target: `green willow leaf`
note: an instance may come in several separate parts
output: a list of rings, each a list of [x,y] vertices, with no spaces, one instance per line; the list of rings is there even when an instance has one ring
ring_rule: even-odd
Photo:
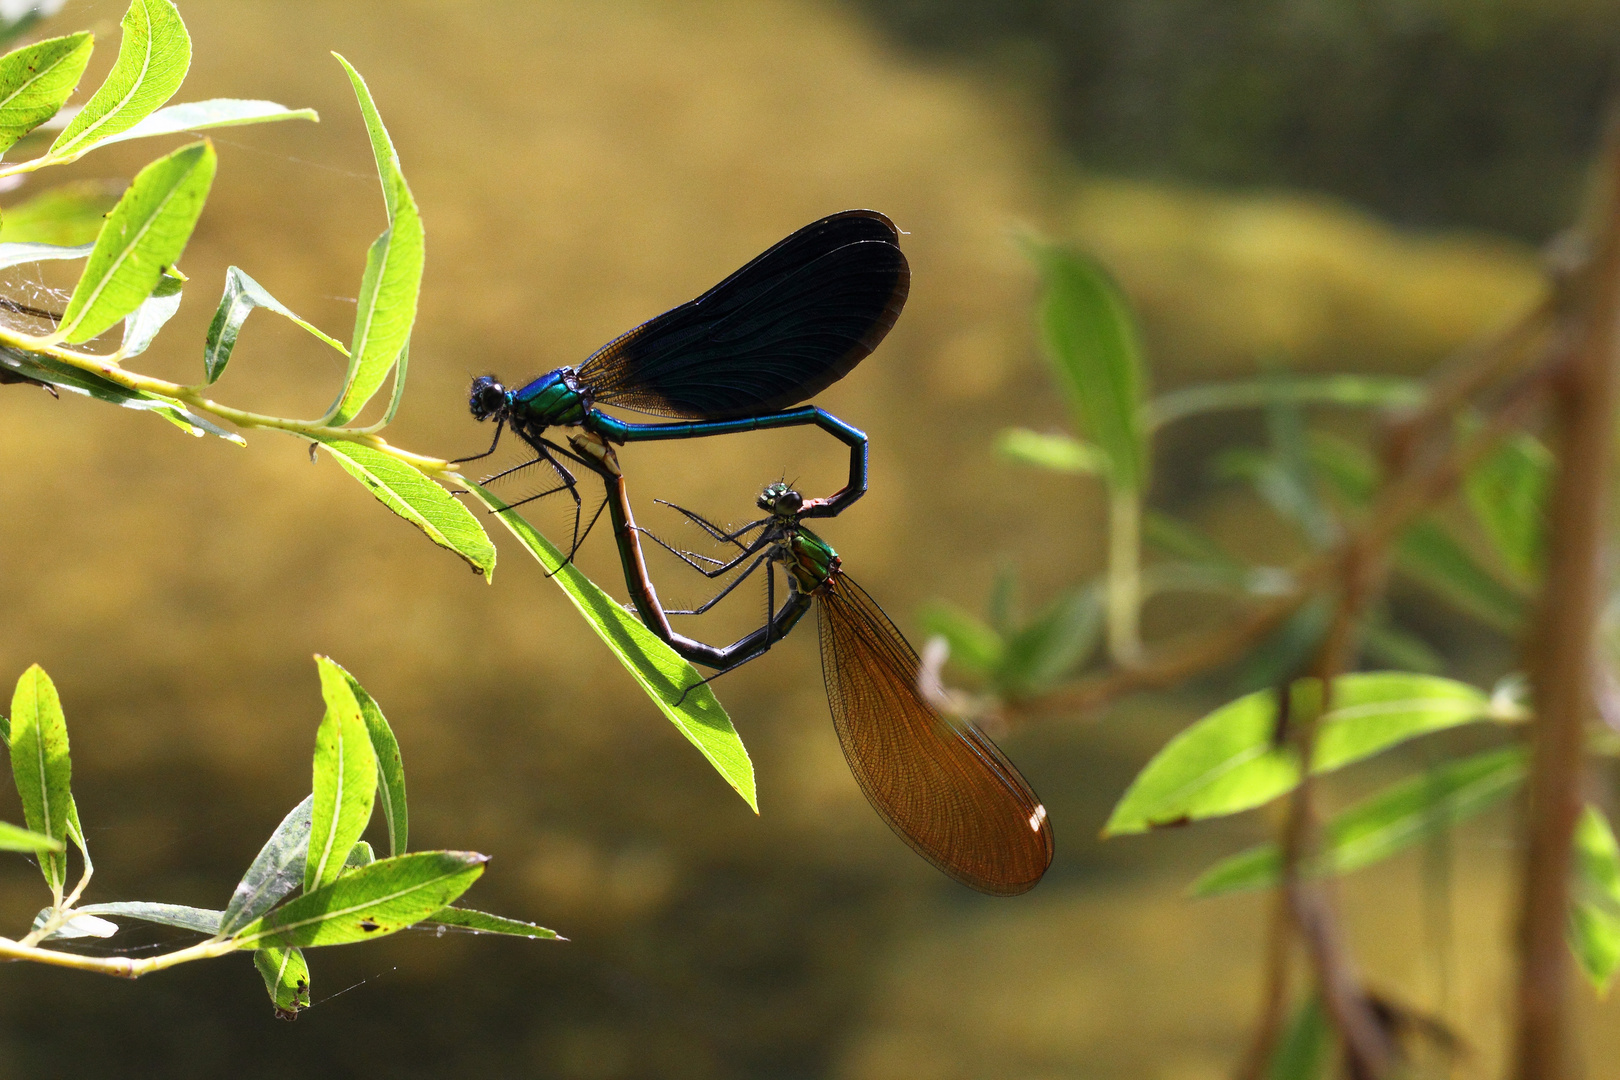
[[[1115,485],[1136,490],[1145,488],[1148,465],[1141,411],[1145,380],[1136,326],[1128,301],[1110,274],[1095,259],[1054,245],[1030,244],[1030,253],[1040,270],[1045,285],[1038,314],[1046,350],[1077,413],[1081,428],[1094,440],[1106,458],[1110,480]]]
[[[190,65],[190,38],[175,6],[167,0],[134,0],[122,21],[123,33],[117,58],[106,80],[52,144],[45,158],[56,165],[74,160],[98,144],[132,128],[164,104],[178,90]]]
[[[345,671],[324,656],[316,657],[326,712],[317,733],[313,772],[312,822],[304,878],[304,890],[308,894],[338,878],[348,854],[371,820],[377,783],[377,763],[367,727]]]
[[[1582,970],[1598,995],[1602,997],[1606,995],[1616,969],[1620,964],[1620,915],[1605,907],[1583,900],[1577,900],[1571,905],[1568,933],[1568,943]]]
[[[360,840],[351,848],[344,861],[344,870],[355,868],[371,864],[376,861],[375,852],[370,843],[364,840]]]
[[[1143,423],[1150,431],[1188,417],[1208,412],[1261,407],[1272,404],[1358,406],[1397,408],[1416,406],[1426,394],[1422,382],[1408,378],[1356,375],[1330,375],[1322,376],[1274,374],[1259,378],[1234,380],[1183,387],[1150,400],[1143,408]]]
[[[219,933],[224,913],[220,911],[173,904],[150,902],[116,902],[83,906],[74,910],[79,914],[121,916],[146,922],[172,926],[212,935]]]
[[[339,667],[348,681],[350,688],[361,708],[378,766],[378,790],[390,840],[390,856],[405,854],[408,837],[408,809],[402,759],[397,739],[376,702],[349,672]]]
[[[1275,691],[1265,690],[1244,696],[1207,715],[1171,740],[1140,772],[1116,806],[1103,834],[1137,833],[1156,827],[1230,814],[1256,807],[1291,790],[1299,781],[1299,764],[1291,748],[1276,744],[1277,705]],[[1334,708],[1319,721],[1312,771],[1318,774],[1348,765],[1420,735],[1492,717],[1489,696],[1474,687],[1448,679],[1398,672],[1345,675],[1334,681]],[[1314,679],[1295,682],[1296,716],[1320,690]]]
[[[229,935],[266,913],[303,883],[313,812],[313,795],[305,797],[282,821],[262,848],[235,889],[223,917],[221,934]]]
[[[320,440],[320,445],[352,476],[393,512],[420,529],[434,542],[458,555],[488,579],[492,576],[496,558],[496,548],[474,515],[440,486],[415,467],[377,449],[349,440]]]
[[[254,308],[263,307],[288,319],[347,357],[348,349],[339,342],[288,309],[239,267],[231,266],[227,271],[224,293],[205,338],[205,382],[211,384],[222,375],[232,354],[243,323]]]
[[[192,413],[180,400],[140,391],[132,391],[92,373],[41,354],[0,346],[0,383],[23,381],[49,385],[125,407],[155,414],[195,436],[210,433],[238,445],[245,446],[245,440],[240,435],[224,430],[205,417]]]
[[[1333,1060],[1334,1030],[1319,995],[1314,994],[1299,1007],[1273,1052],[1267,1073],[1267,1080],[1320,1080],[1329,1075],[1329,1068]]]
[[[68,735],[59,697],[52,681],[38,664],[34,664],[19,679],[10,705],[11,738],[10,755],[14,779],[20,795],[28,828],[57,842],[66,839],[71,796],[71,766]],[[66,875],[66,853],[43,853],[39,860],[42,873],[59,902]]]
[[[511,919],[475,910],[455,907],[444,907],[424,921],[425,925],[449,926],[476,933],[496,934],[534,939],[563,940],[555,931],[534,924]]]
[[[93,50],[93,36],[86,31],[35,43],[0,56],[0,152],[7,150],[23,136],[56,114],[76,86]]]
[[[92,180],[71,182],[50,188],[5,209],[0,226],[0,251],[13,244],[26,243],[46,245],[56,249],[84,244],[81,254],[66,257],[86,257],[93,248],[93,243],[103,224],[105,215],[116,205],[122,186]]]
[[[1522,434],[1505,443],[1467,473],[1465,489],[1473,513],[1509,569],[1523,582],[1533,582],[1540,570],[1545,530],[1546,505],[1555,461],[1546,446],[1529,434]]]
[[[309,971],[302,950],[265,947],[253,952],[255,966],[263,978],[277,1017],[281,1019],[295,1019],[298,1012],[310,1006]]]
[[[160,109],[121,133],[99,140],[98,146],[140,138],[294,119],[306,119],[318,123],[319,117],[315,110],[309,108],[291,109],[271,101],[218,98],[170,106]]]
[[[486,857],[475,852],[429,851],[380,860],[346,873],[330,884],[291,901],[240,931],[233,939],[243,948],[282,947],[310,947],[351,943],[385,936],[429,918],[460,896],[481,875]]]
[[[107,219],[81,278],[77,284],[54,338],[76,343],[92,339],[136,309],[155,290],[163,273],[177,263],[187,244],[210,189],[217,162],[212,145],[205,142],[185,146],[143,168]]]
[[[94,250],[95,244],[67,246],[34,242],[0,242],[0,269],[38,261],[57,260],[70,260],[88,257]],[[97,225],[98,231],[102,223],[98,220]]]
[[[329,424],[343,424],[359,413],[380,387],[404,351],[411,333],[425,260],[425,235],[419,212],[400,167],[398,157],[362,76],[341,56],[335,55],[350,77],[367,126],[385,198],[389,225],[370,248],[359,294],[356,322],[344,388],[324,419]]]
[[[1060,596],[1027,626],[1008,637],[1003,658],[994,675],[997,686],[1009,696],[1028,696],[1048,688],[1087,658],[1101,639],[1103,613],[1098,590],[1081,588]]]
[[[165,270],[150,297],[125,318],[124,336],[119,351],[126,359],[143,353],[161,329],[177,311],[181,302],[184,279]]]
[[[758,814],[754,772],[750,758],[727,713],[694,668],[570,563],[564,567],[562,555],[521,516],[508,510],[505,503],[481,486],[467,481],[466,488],[484,503],[543,567],[660,710]]]
[[[951,659],[966,670],[987,674],[1001,665],[1006,646],[1000,634],[993,628],[970,613],[946,601],[933,601],[922,609],[919,619],[925,635],[943,637],[949,645]]]
[[[65,842],[9,823],[0,822],[0,850],[28,852],[65,852]]]
[[[1509,747],[1446,763],[1424,774],[1402,780],[1340,813],[1324,828],[1320,855],[1306,871],[1311,876],[1341,875],[1369,866],[1399,853],[1428,835],[1453,826],[1508,798],[1521,786],[1525,772],[1525,754],[1519,747]],[[1192,884],[1191,894],[1202,897],[1271,886],[1280,878],[1280,856],[1276,844],[1268,843],[1234,855],[1210,868]]]
[[[1042,433],[1023,428],[1004,429],[997,437],[996,450],[1004,459],[1064,473],[1098,475],[1108,472],[1108,456],[1094,444],[1059,433]]]
[[[1606,816],[1594,805],[1588,804],[1579,819],[1573,840],[1576,870],[1581,887],[1594,897],[1620,908],[1620,849]]]

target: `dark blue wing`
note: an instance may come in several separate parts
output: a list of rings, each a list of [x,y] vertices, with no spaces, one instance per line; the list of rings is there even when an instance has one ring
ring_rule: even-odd
[[[898,318],[909,290],[909,269],[893,222],[877,211],[850,210],[824,218],[793,233],[698,298],[658,316],[607,344],[579,367],[579,378],[598,402],[660,415],[697,419],[730,419],[778,411],[807,400],[847,373],[879,344]]]

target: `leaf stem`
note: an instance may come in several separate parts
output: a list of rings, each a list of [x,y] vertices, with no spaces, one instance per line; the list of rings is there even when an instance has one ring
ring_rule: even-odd
[[[131,979],[195,960],[212,958],[237,951],[240,946],[230,939],[210,939],[174,952],[136,959],[125,957],[98,957],[48,949],[23,941],[0,938],[0,959],[32,962]]]
[[[1140,637],[1140,608],[1142,600],[1142,582],[1140,565],[1141,495],[1136,489],[1122,485],[1111,485],[1109,491],[1109,552],[1107,572],[1107,634],[1110,657],[1118,665],[1129,668],[1142,660],[1142,645]]]
[[[83,353],[7,327],[0,327],[0,346],[43,355],[104,378],[128,390],[144,392],[174,399],[201,413],[205,413],[246,429],[277,430],[312,439],[343,439],[371,447],[409,464],[428,475],[451,481],[458,480],[459,474],[446,459],[413,453],[394,446],[377,434],[375,425],[363,428],[328,425],[319,421],[294,420],[235,408],[206,397],[200,386],[188,386],[126,370],[119,364],[120,354],[99,355]]]

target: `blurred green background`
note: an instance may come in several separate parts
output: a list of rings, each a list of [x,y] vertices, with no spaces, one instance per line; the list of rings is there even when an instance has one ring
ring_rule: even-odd
[[[1016,565],[1031,603],[1096,572],[1103,548],[1097,485],[999,463],[990,446],[1003,425],[1062,426],[1032,330],[1033,275],[1010,239],[1024,227],[1089,246],[1115,268],[1140,311],[1159,388],[1283,363],[1298,369],[1417,373],[1537,295],[1535,250],[1572,212],[1620,40],[1620,8],[1602,0],[1273,0],[960,0],[392,3],[183,0],[197,56],[181,98],[260,97],[320,109],[323,123],[222,131],[220,177],[185,261],[188,301],[139,367],[191,381],[225,266],[239,264],[298,313],[345,337],[365,248],[384,222],[368,147],[334,48],[368,76],[428,222],[429,260],[406,400],[390,439],[451,457],[485,445],[464,404],[470,374],[520,379],[578,359],[628,326],[696,294],[795,227],[841,207],[877,206],[900,223],[915,278],[905,315],[881,350],[818,401],[873,436],[872,493],[824,531],[851,571],[915,638],[917,609],[934,596],[978,608],[999,565]],[[1016,901],[971,895],[922,863],[871,813],[845,768],[828,720],[813,635],[803,633],[716,685],[755,757],[762,815],[756,819],[649,704],[534,564],[510,544],[489,587],[291,439],[193,440],[136,413],[14,386],[0,394],[3,481],[0,676],[40,661],[60,685],[74,740],[76,793],[99,866],[92,897],[220,905],[265,836],[305,791],[319,699],[311,652],[335,656],[379,699],[403,743],[417,847],[472,847],[494,858],[467,903],[556,927],[567,945],[407,933],[362,949],[313,952],[314,1010],[278,1024],[245,955],[125,984],[17,965],[0,993],[0,1075],[723,1078],[1215,1077],[1227,1075],[1255,1012],[1264,898],[1183,899],[1193,873],[1267,830],[1258,815],[1144,839],[1095,840],[1109,807],[1151,750],[1215,699],[1187,692],[1022,728],[1001,740],[1052,811],[1059,854],[1044,884]],[[1488,1074],[1502,1052],[1513,853],[1500,818],[1459,833],[1449,909],[1454,947],[1445,1008],[1476,1049],[1466,1069]],[[762,483],[785,476],[816,492],[837,486],[841,453],[802,431],[625,451],[644,524],[671,527],[652,495],[741,520]],[[1442,980],[1413,855],[1347,880],[1351,932],[1374,984],[1439,1009]],[[1154,496],[1253,556],[1286,557],[1293,542],[1236,489],[1210,480],[1208,455],[1259,426],[1243,415],[1167,432]],[[264,411],[317,416],[341,377],[335,357],[295,328],[264,316],[249,322],[219,396]],[[1490,680],[1512,665],[1511,648],[1416,593],[1398,599],[1463,677]],[[1580,993],[1590,1076],[1620,1076],[1620,1014]],[[51,28],[95,28],[101,45],[85,86],[110,64],[122,3],[70,3]],[[15,858],[0,866],[0,917],[24,925],[42,903],[37,874]],[[129,177],[157,149],[133,142],[74,165],[79,178]],[[611,543],[595,536],[580,563],[619,596]],[[708,637],[757,619],[758,600],[744,598]],[[696,599],[702,588],[662,566],[667,598]],[[1149,633],[1186,617],[1168,600],[1148,610]],[[133,948],[170,932],[131,930],[108,944]]]

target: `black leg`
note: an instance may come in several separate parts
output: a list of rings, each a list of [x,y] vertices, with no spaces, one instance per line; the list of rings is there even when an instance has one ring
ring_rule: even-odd
[[[754,562],[734,580],[727,585],[718,593],[694,609],[666,609],[666,615],[699,615],[704,613],[728,595],[770,558],[770,552],[756,557]]]
[[[505,425],[504,421],[499,421],[496,426],[494,438],[489,449],[481,454],[451,460],[449,464],[457,464],[479,459],[489,456],[495,452]]]
[[[654,500],[675,510],[706,531],[715,539],[721,542],[735,544],[741,548],[739,538],[756,529],[768,524],[773,518],[763,518],[743,526],[734,532],[728,533],[696,513],[664,500]]]
[[[702,556],[697,556],[674,547],[653,533],[643,529],[638,531],[710,579],[716,578],[740,565],[763,548],[774,542],[778,538],[771,532],[767,531],[748,545],[744,546],[742,552],[735,558],[725,563]],[[698,558],[713,564],[710,568],[699,564]]]

